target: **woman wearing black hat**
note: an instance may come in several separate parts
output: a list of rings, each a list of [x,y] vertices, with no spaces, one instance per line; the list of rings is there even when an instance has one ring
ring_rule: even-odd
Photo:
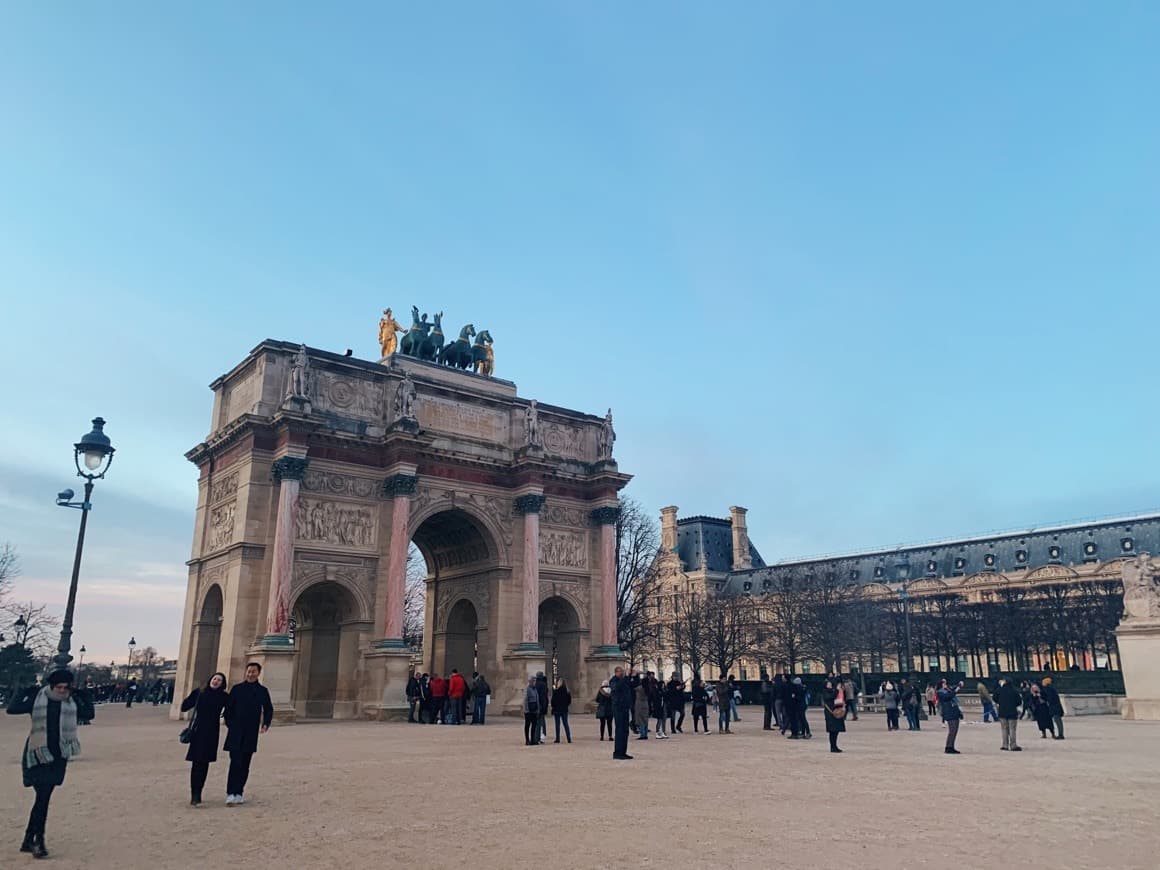
[[[219,672],[211,677],[204,690],[195,689],[181,704],[181,712],[195,711],[189,727],[189,747],[185,759],[192,763],[190,780],[191,792],[191,806],[199,806],[202,801],[202,794],[210,764],[216,762],[220,738],[220,720],[228,698],[226,676]]]
[[[55,788],[63,784],[68,760],[81,752],[77,736],[77,707],[70,695],[74,677],[68,670],[58,670],[51,673],[43,687],[33,687],[15,694],[7,709],[11,715],[30,714],[33,724],[23,752],[22,769],[24,787],[34,788],[35,800],[20,851],[33,854],[37,858],[46,858],[48,854],[45,843],[45,829],[50,799]]]

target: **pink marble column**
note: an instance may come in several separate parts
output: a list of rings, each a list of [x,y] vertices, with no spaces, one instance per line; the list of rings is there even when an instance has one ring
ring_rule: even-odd
[[[392,495],[392,515],[386,598],[386,613],[384,634],[380,646],[402,646],[407,557],[410,541],[408,531],[410,502],[417,485],[417,479],[414,475],[398,474],[386,480],[385,490]]]
[[[601,599],[601,646],[608,649],[618,649],[617,613],[616,523],[619,517],[619,508],[610,506],[592,510],[591,518],[599,527]]]
[[[272,557],[266,630],[266,640],[287,638],[284,642],[288,643],[291,586],[293,569],[295,530],[295,518],[298,507],[300,483],[306,472],[308,459],[295,457],[284,457],[275,461],[272,470],[275,480],[279,482],[279,491],[275,524],[274,545]]]
[[[521,496],[515,499],[516,512],[524,516],[523,543],[522,605],[522,624],[521,641],[523,646],[539,646],[539,572],[540,552],[539,513],[545,500],[542,495],[530,494]]]

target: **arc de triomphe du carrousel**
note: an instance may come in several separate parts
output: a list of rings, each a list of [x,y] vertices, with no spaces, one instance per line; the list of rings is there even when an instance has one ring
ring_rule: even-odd
[[[175,694],[177,700],[219,670],[236,682],[248,661],[259,661],[280,721],[309,717],[390,719],[406,713],[405,686],[415,651],[403,643],[403,619],[408,549],[413,541],[427,565],[422,669],[434,673],[482,671],[492,685],[494,710],[517,711],[528,675],[551,670],[569,678],[574,697],[589,698],[623,656],[617,646],[615,530],[619,490],[630,480],[613,461],[611,414],[601,417],[520,398],[514,383],[488,375],[494,364],[490,340],[475,343],[479,373],[470,370],[470,332],[443,348],[423,347],[428,331],[412,328],[397,350],[392,330],[379,363],[267,339],[213,384],[212,432],[186,455],[201,471]]]

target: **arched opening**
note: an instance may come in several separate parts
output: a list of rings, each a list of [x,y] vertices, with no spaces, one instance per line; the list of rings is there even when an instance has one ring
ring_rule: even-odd
[[[558,678],[563,677],[567,679],[574,695],[578,691],[581,676],[580,641],[580,620],[575,608],[565,599],[557,596],[546,599],[539,607],[539,636],[545,651],[550,685],[554,685]]]
[[[294,703],[298,718],[347,718],[354,715],[359,633],[364,626],[359,621],[358,609],[352,594],[338,583],[328,581],[308,587],[299,597],[293,609],[295,625],[296,669],[294,681]]]
[[[488,631],[488,606],[493,594],[496,577],[498,550],[492,537],[481,521],[462,509],[453,508],[425,518],[412,535],[412,543],[418,550],[426,567],[425,613],[423,635],[423,657],[426,671],[447,675],[453,667],[468,676],[474,671],[496,673],[498,658]]]
[[[194,625],[194,667],[191,676],[193,686],[203,686],[218,668],[218,659],[223,611],[223,596],[220,586],[213,584],[209,589],[204,599],[198,620]]]
[[[446,651],[445,672],[449,673],[453,668],[465,675],[469,675],[476,671],[478,615],[474,606],[467,599],[461,599],[453,605],[448,615],[447,628],[445,637]]]

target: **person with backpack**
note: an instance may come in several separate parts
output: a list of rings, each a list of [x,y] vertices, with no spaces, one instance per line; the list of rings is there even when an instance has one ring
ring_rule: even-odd
[[[885,710],[888,731],[894,731],[899,730],[899,714],[901,703],[900,694],[891,681],[886,681],[880,689],[879,696],[883,702]]]
[[[920,692],[917,686],[911,684],[909,680],[904,679],[901,683],[901,699],[903,711],[907,719],[909,731],[920,731],[919,717],[920,709]]]
[[[471,690],[473,701],[473,712],[472,725],[485,725],[487,700],[491,693],[491,688],[482,674],[475,673]]]

